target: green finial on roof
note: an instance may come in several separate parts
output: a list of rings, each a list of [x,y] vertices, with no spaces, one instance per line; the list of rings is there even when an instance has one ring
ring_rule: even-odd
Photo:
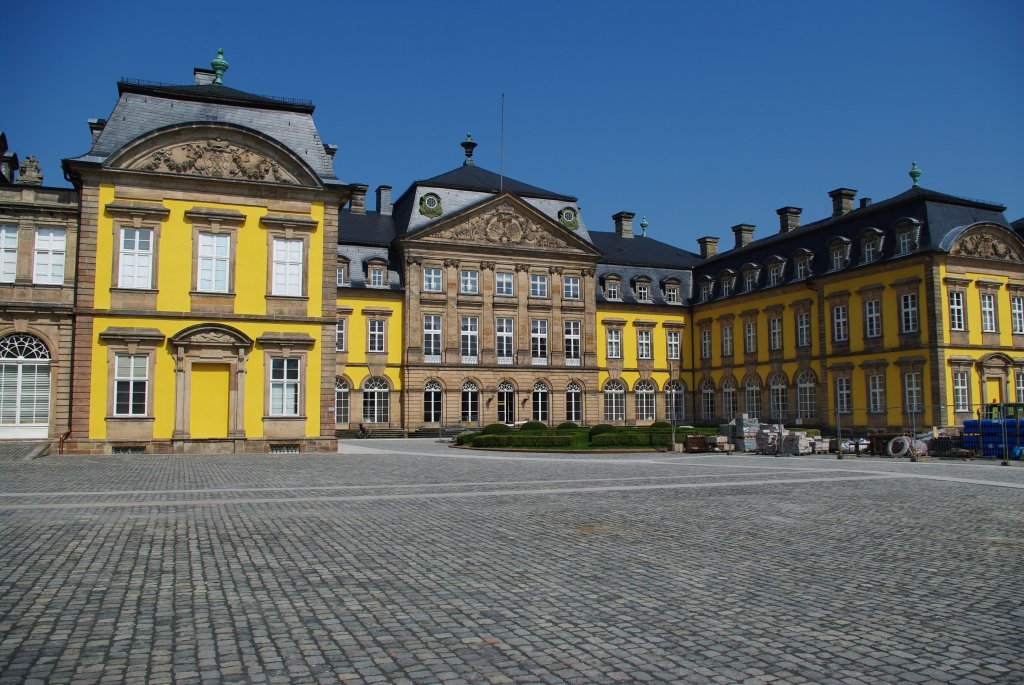
[[[914,188],[918,186],[918,180],[922,173],[914,160],[912,163],[912,167],[908,174],[912,179]]]
[[[642,237],[646,237],[646,231],[649,225],[646,216],[643,216],[640,225],[642,232]]]
[[[478,143],[474,142],[470,133],[467,133],[465,140],[460,144],[464,149],[466,158],[463,163],[464,166],[471,166],[475,165],[473,158],[473,152]]]
[[[218,48],[217,55],[211,62],[211,66],[216,75],[212,84],[222,85],[222,77],[225,71],[229,68],[229,63],[223,58],[223,48]]]

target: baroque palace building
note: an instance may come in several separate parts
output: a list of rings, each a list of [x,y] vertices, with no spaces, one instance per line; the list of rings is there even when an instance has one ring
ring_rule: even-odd
[[[90,149],[62,164],[73,188],[45,187],[36,159],[19,160],[0,139],[0,439],[49,439],[62,450],[97,453],[328,450],[362,423],[378,431],[432,434],[445,428],[519,422],[644,424],[659,420],[715,425],[743,413],[768,421],[847,431],[956,425],[990,401],[1024,401],[1024,225],[1008,223],[1002,206],[919,188],[915,164],[909,191],[874,204],[846,187],[833,190],[833,215],[802,225],[798,207],[779,208],[779,230],[755,240],[751,224],[733,226],[735,245],[720,252],[716,237],[700,238],[696,253],[653,239],[629,211],[612,216],[614,230],[587,228],[575,198],[501,176],[475,165],[473,138],[463,140],[464,162],[453,170],[415,183],[393,201],[391,186],[378,186],[374,211],[367,209],[367,185],[341,182],[332,170],[335,147],[320,141],[309,102],[253,95],[222,84],[227,64],[220,55],[187,86],[121,80],[111,116],[90,120]]]

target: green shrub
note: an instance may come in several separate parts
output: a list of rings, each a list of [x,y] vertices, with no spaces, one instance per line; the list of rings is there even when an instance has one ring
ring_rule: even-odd
[[[542,422],[536,421],[525,422],[520,428],[519,431],[534,431],[547,430],[547,425]]]
[[[563,422],[557,426],[557,430],[574,430],[579,428],[579,426],[572,422]]]
[[[490,424],[483,428],[482,433],[485,435],[493,435],[504,434],[512,432],[512,428],[502,423],[493,423],[495,424]]]
[[[456,445],[463,445],[472,442],[474,437],[481,435],[477,432],[464,432],[456,436]]]
[[[653,430],[671,430],[672,427],[670,423],[665,421],[656,421],[649,427]]]
[[[600,434],[591,438],[591,444],[596,447],[625,446],[633,447],[638,446],[650,446],[652,435],[649,433],[641,433],[629,431],[621,431]]]
[[[671,444],[671,433],[666,431],[662,431],[649,434],[649,444],[652,446],[667,446]]]
[[[503,447],[524,447],[539,448],[568,447],[572,445],[574,437],[570,435],[559,435],[550,433],[546,435],[524,435],[520,434],[498,435],[476,435],[472,442],[474,447],[490,448]]]
[[[590,428],[589,432],[589,436],[592,441],[594,437],[603,434],[614,432],[616,429],[615,427],[607,424],[599,424]]]
[[[505,446],[508,436],[506,435],[494,435],[478,434],[472,441],[472,446],[488,448],[493,447],[500,447]]]

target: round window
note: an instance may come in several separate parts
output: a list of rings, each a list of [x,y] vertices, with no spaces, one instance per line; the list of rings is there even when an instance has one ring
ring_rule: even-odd
[[[571,210],[563,210],[562,217],[565,222],[572,222],[575,218],[575,213]]]
[[[438,202],[437,198],[432,196],[425,197],[425,204],[428,208],[433,209],[438,206]]]

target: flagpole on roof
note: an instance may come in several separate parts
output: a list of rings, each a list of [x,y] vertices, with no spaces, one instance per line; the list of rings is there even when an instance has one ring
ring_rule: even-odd
[[[499,167],[500,180],[499,181],[499,193],[503,191],[503,166],[504,144],[504,105],[505,95],[503,91],[501,95],[500,137],[500,141],[499,146],[500,150],[499,155],[500,156]]]

